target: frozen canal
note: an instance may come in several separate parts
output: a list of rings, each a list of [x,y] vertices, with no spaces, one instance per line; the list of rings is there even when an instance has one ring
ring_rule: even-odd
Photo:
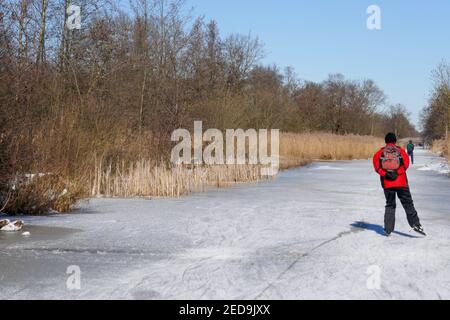
[[[415,202],[428,237],[423,239],[410,231],[403,209],[399,206],[397,216],[397,231],[390,239],[382,236],[384,198],[379,181],[369,161],[319,163],[282,173],[276,181],[212,191],[179,199],[143,200],[95,199],[84,205],[76,214],[45,217],[30,217],[25,220],[30,236],[0,233],[0,299],[307,299],[450,299],[450,178],[439,172],[441,159],[421,151],[417,156],[417,164],[410,170],[409,177]],[[67,281],[77,279],[66,273],[70,265],[81,271],[79,290],[68,290]]]

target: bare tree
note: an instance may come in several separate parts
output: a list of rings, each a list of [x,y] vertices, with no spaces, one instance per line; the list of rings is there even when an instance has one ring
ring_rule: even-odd
[[[386,102],[386,97],[383,91],[371,80],[365,80],[362,85],[362,93],[366,104],[367,112],[370,116],[371,120],[371,124],[370,133],[373,136],[375,133],[375,122],[377,109],[381,106]]]
[[[46,29],[47,11],[48,5],[47,0],[41,0],[40,15],[40,30],[39,34],[38,47],[36,59],[36,64],[38,65],[43,62],[45,61],[45,45]]]
[[[241,84],[251,70],[259,61],[263,56],[263,52],[260,43],[258,39],[253,39],[250,35],[246,36],[242,35],[231,35],[226,39],[224,44],[227,63],[228,77],[228,82],[231,87],[235,88]]]
[[[444,118],[446,119],[445,136],[447,140],[449,137],[450,115],[450,65],[444,61],[433,71],[432,77],[433,75],[434,87],[435,103],[439,105],[444,111]]]

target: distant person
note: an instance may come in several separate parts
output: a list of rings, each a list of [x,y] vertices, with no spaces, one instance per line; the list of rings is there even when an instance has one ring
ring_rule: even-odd
[[[415,146],[412,140],[410,140],[407,146],[407,151],[409,158],[410,156],[411,164],[415,165],[414,164],[414,156]]]
[[[424,230],[421,224],[411,196],[408,180],[406,172],[410,163],[409,158],[405,150],[397,146],[397,136],[393,133],[388,133],[385,139],[386,145],[374,155],[373,162],[375,170],[380,176],[386,199],[385,218],[385,232],[386,236],[390,236],[395,229],[396,197],[398,196],[406,212],[409,225],[413,228],[415,232],[425,235]]]

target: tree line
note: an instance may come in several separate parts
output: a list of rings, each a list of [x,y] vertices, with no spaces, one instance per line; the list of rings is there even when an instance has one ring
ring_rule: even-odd
[[[331,75],[322,83],[300,80],[291,67],[281,71],[277,66],[262,65],[264,50],[258,38],[245,34],[222,35],[216,22],[193,16],[181,0],[128,0],[125,10],[124,1],[88,0],[0,0],[0,175],[4,183],[18,172],[56,172],[62,176],[74,179],[90,174],[89,168],[93,161],[126,161],[139,158],[167,161],[171,149],[170,134],[177,128],[191,128],[195,120],[202,120],[205,126],[221,129],[232,128],[274,128],[292,132],[327,132],[336,134],[383,135],[389,130],[405,137],[417,134],[403,105],[388,105],[386,95],[371,79],[350,80],[339,74]],[[82,29],[69,30],[65,25],[69,15],[67,10],[72,3],[81,6]]]
[[[450,118],[450,63],[443,61],[432,73],[433,86],[431,92],[428,104],[423,110],[421,116],[422,133],[425,139],[430,143],[435,140],[444,139],[448,140],[449,136]]]

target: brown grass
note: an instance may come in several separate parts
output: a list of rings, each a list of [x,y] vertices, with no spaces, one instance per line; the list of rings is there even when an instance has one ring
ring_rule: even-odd
[[[56,175],[49,174],[40,176],[15,178],[14,186],[8,193],[3,205],[3,211],[9,214],[26,214],[35,215],[46,214],[53,210],[60,212],[66,212],[71,210],[73,206],[82,196],[82,191],[78,185],[69,183]]]
[[[99,163],[94,170],[94,175],[90,184],[91,196],[122,197],[143,197],[147,196],[158,197],[177,197],[191,193],[203,191],[209,187],[223,187],[238,183],[257,181],[262,179],[258,166],[241,165],[233,166],[199,166],[190,168],[181,166],[172,168],[164,165],[156,165],[151,161],[145,160],[141,160],[126,167],[123,165],[114,168],[110,165],[104,170]]]
[[[376,150],[383,145],[383,140],[378,138],[368,136],[346,135],[336,135],[324,133],[317,133],[297,134],[285,133],[281,135],[280,147],[281,167],[286,168],[299,165],[316,160],[340,160],[367,159],[373,156]]]
[[[448,159],[450,156],[450,140],[449,138],[446,142],[446,147],[444,152]]]
[[[45,214],[52,209],[61,212],[68,212],[81,197],[177,197],[194,192],[201,192],[213,187],[226,187],[234,184],[256,182],[267,178],[261,176],[259,166],[244,165],[236,166],[219,166],[173,167],[162,161],[158,163],[144,158],[136,161],[130,160],[130,155],[123,151],[127,157],[119,156],[98,158],[94,155],[91,159],[86,159],[81,170],[77,170],[71,178],[62,178],[68,175],[56,173],[57,169],[51,165],[36,172],[46,172],[54,170],[51,174],[47,174],[30,179],[24,178],[14,181],[15,190],[3,192],[0,196],[0,209],[5,206],[4,211],[13,214],[21,213],[28,214]],[[281,169],[304,165],[315,160],[339,160],[362,159],[370,158],[377,149],[383,145],[383,141],[377,138],[364,136],[348,135],[341,136],[323,133],[315,133],[297,134],[285,133],[280,135],[280,163]],[[119,144],[124,148],[128,148],[126,144]]]
[[[431,146],[431,151],[435,153],[439,154],[448,158],[450,157],[450,139],[446,140],[444,139],[440,139],[442,140],[434,140]]]
[[[123,163],[120,165],[104,164],[101,160],[96,163],[89,181],[90,196],[121,197],[142,197],[146,196],[159,197],[177,197],[194,192],[203,191],[209,187],[224,187],[238,183],[253,182],[266,179],[260,175],[260,167],[247,165],[243,166],[215,166],[177,167],[173,168],[166,165],[158,165],[148,160],[140,160],[127,165]],[[383,143],[381,139],[371,137],[350,135],[342,136],[322,133],[304,134],[291,134],[287,133],[281,135],[280,148],[281,168],[285,169],[303,165],[315,160],[337,160],[366,159],[372,156]]]

